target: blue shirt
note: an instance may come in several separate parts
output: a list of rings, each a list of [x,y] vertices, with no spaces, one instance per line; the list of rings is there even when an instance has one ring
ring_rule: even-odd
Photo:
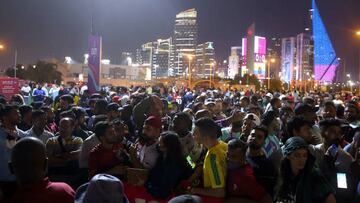
[[[45,96],[46,96],[46,94],[44,90],[40,89],[35,89],[33,95],[33,100],[36,101],[43,101]]]

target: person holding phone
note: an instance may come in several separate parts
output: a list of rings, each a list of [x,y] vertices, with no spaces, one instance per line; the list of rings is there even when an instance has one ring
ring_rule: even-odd
[[[348,153],[343,150],[340,144],[342,139],[341,126],[341,122],[337,119],[325,119],[319,122],[322,137],[324,138],[324,143],[315,146],[315,151],[316,161],[320,169],[324,174],[331,184],[337,191],[336,196],[337,200],[348,200],[350,190],[347,186],[347,182],[349,178],[347,174],[349,174],[351,165],[354,160],[352,156]]]

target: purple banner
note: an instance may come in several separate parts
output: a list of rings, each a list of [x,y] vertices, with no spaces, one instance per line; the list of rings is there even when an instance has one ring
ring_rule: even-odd
[[[102,44],[102,38],[99,36],[90,35],[89,38],[89,48],[88,69],[88,89],[90,94],[92,94],[100,90],[100,74],[101,64]]]

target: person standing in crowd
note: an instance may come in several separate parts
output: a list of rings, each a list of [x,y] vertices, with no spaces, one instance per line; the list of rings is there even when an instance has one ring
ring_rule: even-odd
[[[47,157],[44,143],[39,139],[32,137],[28,137],[20,140],[14,147],[11,154],[11,161],[9,165],[12,172],[16,177],[18,185],[18,188],[14,195],[5,202],[12,203],[16,203],[20,202],[25,203],[39,202],[46,203],[73,203],[75,194],[74,190],[67,184],[59,182],[51,182],[46,175],[47,171]]]
[[[51,107],[47,106],[42,106],[41,109],[43,111],[46,113],[47,121],[45,129],[50,132],[54,134],[58,132],[58,128],[56,123],[55,122],[54,117],[55,119],[55,115]]]
[[[301,137],[309,144],[315,145],[316,141],[314,141],[311,132],[311,127],[309,123],[303,117],[299,116],[294,116],[287,124],[287,132],[286,136],[283,137],[283,143],[285,143],[287,139],[288,139],[291,137],[297,136]]]
[[[71,105],[73,104],[73,98],[72,96],[67,94],[68,95],[62,95],[60,98],[59,108],[56,110],[55,115],[55,122],[58,126],[60,121],[61,117],[60,116],[62,112],[67,111],[71,109]]]
[[[73,135],[77,137],[79,137],[83,140],[87,139],[88,135],[89,137],[89,133],[85,128],[85,124],[86,118],[85,120],[86,113],[83,108],[79,107],[74,107],[70,110],[74,113],[75,117],[75,125]]]
[[[228,143],[227,162],[227,182],[226,184],[227,198],[248,198],[255,201],[263,203],[272,203],[272,198],[266,191],[257,181],[255,177],[254,173],[250,165],[246,161],[247,143],[240,140],[232,140]],[[240,199],[237,201],[241,201]]]
[[[356,106],[352,104],[347,104],[346,108],[345,109],[345,118],[348,123],[349,123],[352,128],[356,128],[360,127],[359,112],[359,108]]]
[[[49,139],[46,144],[46,149],[49,160],[49,171],[54,171],[54,173],[71,173],[74,168],[77,168],[80,149],[83,141],[81,138],[72,135],[74,128],[75,123],[73,119],[69,118],[62,118],[60,121],[59,130],[59,134],[56,136]]]
[[[43,90],[41,85],[39,84],[38,84],[36,89],[33,90],[32,97],[34,102],[41,101],[43,101],[46,95],[46,92]]]
[[[267,157],[264,148],[265,141],[268,135],[267,129],[263,126],[258,126],[253,128],[248,138],[247,143],[249,147],[246,155],[246,159],[247,163],[249,163],[253,170],[257,180],[265,189],[272,197],[274,193],[274,185],[276,185],[277,177],[278,173],[277,172],[274,164],[272,160]]]
[[[0,106],[1,125],[0,130],[0,149],[1,153],[0,160],[0,187],[3,197],[9,197],[13,193],[16,188],[15,178],[10,172],[8,165],[9,160],[10,162],[11,151],[17,141],[20,137],[20,130],[18,130],[16,126],[20,121],[20,115],[17,106],[11,105]],[[0,200],[2,198],[0,194]]]
[[[324,107],[322,113],[322,117],[325,119],[334,118],[335,120],[336,116],[336,107],[334,103],[335,102],[330,101],[327,101],[324,103]]]
[[[19,107],[19,111],[21,116],[21,121],[17,126],[20,130],[25,131],[29,130],[31,128],[32,124],[32,112],[33,108],[31,106],[23,105]]]
[[[32,90],[28,83],[25,83],[23,87],[22,85],[20,92],[21,90],[21,93],[23,96],[25,104],[28,105],[30,104],[29,99],[31,95],[29,94],[31,94],[31,90]]]
[[[130,165],[129,158],[126,152],[125,147],[119,140],[119,139],[116,135],[115,129],[113,124],[106,121],[103,121],[96,124],[95,129],[95,134],[101,143],[93,148],[89,153],[89,176],[90,178],[97,174],[101,173],[105,173],[116,176],[120,177],[124,176],[126,172],[126,168]]]
[[[313,106],[312,106],[308,104],[300,103],[296,105],[295,110],[295,115],[298,116],[302,116],[310,125],[311,137],[312,135],[311,144],[315,145],[320,144],[323,142],[320,132],[319,126],[315,123],[319,120],[317,120],[317,114],[316,116],[317,109]]]
[[[168,197],[171,193],[179,184],[181,180],[185,180],[190,176],[192,172],[189,164],[186,159],[183,155],[181,146],[180,141],[178,135],[172,132],[165,132],[161,134],[159,144],[159,149],[160,153],[155,165],[149,172],[148,178],[145,184],[148,192],[154,197],[164,199]]]
[[[145,120],[142,133],[142,137],[139,138],[135,145],[132,146],[129,151],[132,163],[135,168],[139,168],[150,169],[154,167],[157,159],[159,155],[157,148],[158,143],[158,139],[162,130],[162,126],[160,118],[154,116],[150,116]]]
[[[201,142],[208,150],[205,157],[204,161],[203,170],[203,188],[192,188],[191,191],[194,194],[216,197],[221,198],[225,197],[225,191],[226,171],[227,169],[226,162],[227,144],[221,141],[218,141],[218,137],[220,133],[220,128],[212,119],[208,118],[203,118],[195,121],[195,127],[194,131],[198,131],[201,138]]]
[[[116,103],[111,103],[109,104],[108,104],[106,108],[107,114],[107,118],[109,122],[111,122],[116,119],[120,117],[120,110],[119,112],[120,105]]]
[[[252,129],[255,127],[260,125],[261,124],[260,119],[259,117],[252,113],[247,113],[243,120],[241,135],[241,140],[246,141],[248,138],[250,134]]]
[[[96,100],[94,108],[94,115],[89,118],[87,126],[89,130],[93,129],[95,120],[97,120],[98,117],[106,116],[107,114],[107,110],[106,110],[108,103],[105,99],[99,99],[97,100]]]
[[[39,139],[40,139],[45,145],[47,141],[54,136],[53,134],[45,129],[47,121],[46,114],[44,111],[40,110],[36,110],[32,112],[33,125],[32,126],[28,131],[24,132],[24,137],[35,137]]]
[[[189,115],[183,112],[180,112],[175,115],[172,122],[172,130],[178,134],[180,140],[182,151],[185,157],[187,157],[193,149],[195,144],[194,138],[191,132],[192,128],[192,121]]]
[[[281,181],[280,181],[277,189],[276,200],[279,202],[290,202],[305,203],[318,202],[335,203],[336,201],[334,194],[334,190],[318,168],[314,167],[315,158],[309,152],[307,142],[300,137],[292,137],[287,140],[284,147],[284,157],[281,164]]]

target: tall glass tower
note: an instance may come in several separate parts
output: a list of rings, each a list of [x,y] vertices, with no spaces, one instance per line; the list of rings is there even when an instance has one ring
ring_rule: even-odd
[[[195,53],[196,55],[197,36],[198,38],[197,27],[197,11],[194,9],[190,9],[179,13],[176,15],[173,39],[172,52],[171,50],[170,68],[169,72],[171,76],[184,76],[188,71],[189,67],[189,63],[193,70],[193,66],[196,62]]]

